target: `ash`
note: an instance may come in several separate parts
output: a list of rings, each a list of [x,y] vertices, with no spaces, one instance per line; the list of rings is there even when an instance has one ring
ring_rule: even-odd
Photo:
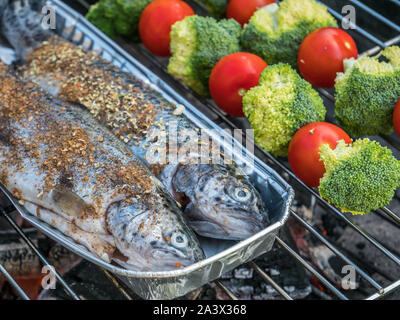
[[[303,299],[309,297],[312,291],[308,276],[303,268],[294,262],[293,258],[283,249],[276,243],[271,251],[254,260],[255,263],[266,273],[294,299]],[[233,272],[226,274],[221,278],[221,282],[231,290],[239,299],[250,300],[250,299],[259,300],[284,299],[277,291],[250,267],[246,265],[243,265],[238,268],[234,269]],[[283,228],[279,236],[287,243],[294,244],[288,229]],[[213,285],[216,293],[214,297],[223,300],[229,300],[229,297],[219,288]],[[210,291],[201,297],[202,299],[215,298],[207,295],[211,292]]]

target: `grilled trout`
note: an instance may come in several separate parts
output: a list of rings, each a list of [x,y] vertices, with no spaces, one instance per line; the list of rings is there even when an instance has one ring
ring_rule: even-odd
[[[193,233],[185,224],[174,200],[170,197],[162,184],[132,152],[112,134],[97,122],[88,111],[80,106],[58,101],[52,97],[47,95],[36,84],[21,81],[4,65],[0,64],[0,180],[29,212],[70,237],[107,262],[113,260],[130,269],[144,271],[162,271],[171,270],[190,265],[204,257],[198,242]]]
[[[190,227],[201,236],[233,240],[243,240],[253,235],[267,226],[269,222],[268,214],[259,194],[234,164],[226,164],[226,156],[215,148],[205,153],[200,151],[204,136],[183,114],[182,106],[173,105],[148,85],[103,59],[95,52],[85,50],[53,34],[44,32],[38,23],[34,24],[34,14],[27,4],[5,9],[3,17],[3,33],[24,60],[24,64],[18,68],[23,77],[31,80],[40,85],[43,89],[62,100],[81,104],[87,108],[101,123],[105,125],[129,147],[153,172],[165,185],[171,194],[184,208],[184,216]],[[216,162],[214,156],[217,152],[221,159]]]

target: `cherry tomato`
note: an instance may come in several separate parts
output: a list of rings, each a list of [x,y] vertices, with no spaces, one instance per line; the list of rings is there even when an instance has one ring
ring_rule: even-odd
[[[223,57],[213,68],[210,76],[209,87],[211,95],[217,105],[222,109],[232,116],[237,117],[242,117],[244,116],[242,108],[242,98],[246,91],[257,85],[262,71],[267,67],[266,62],[259,57],[253,54],[244,52],[238,52]]]
[[[314,86],[326,88],[333,88],[337,72],[343,72],[343,60],[353,57],[357,59],[358,51],[356,45],[352,37],[347,33],[340,29],[332,27],[324,27],[316,30],[310,33],[303,41],[298,52],[298,67],[302,76]]]
[[[235,19],[238,22],[243,26],[243,25],[248,23],[251,17],[256,10],[267,5],[275,2],[275,0],[230,0],[227,9],[227,13],[226,17]]]
[[[352,142],[351,138],[340,128],[332,124],[325,122],[314,122],[304,126],[295,133],[289,145],[288,158],[291,169],[296,176],[307,185],[311,187],[318,187],[320,178],[322,178],[325,171],[324,162],[320,161],[319,148],[322,144],[328,143],[332,149],[336,148],[338,141],[343,139],[347,144]]]
[[[139,23],[139,32],[141,40],[148,50],[154,54],[160,56],[170,56],[170,33],[172,25],[176,22],[182,20],[187,16],[193,15],[195,14],[192,8],[184,2],[180,0],[156,0],[150,3],[144,10],[141,15]]]
[[[400,98],[396,104],[393,114],[393,124],[396,132],[400,137]]]

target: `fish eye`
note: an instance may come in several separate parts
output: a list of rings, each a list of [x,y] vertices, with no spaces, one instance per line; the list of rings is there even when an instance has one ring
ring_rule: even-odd
[[[232,192],[232,195],[234,199],[241,202],[245,202],[251,199],[252,195],[250,190],[248,188],[242,187],[235,187]]]
[[[173,246],[180,249],[185,248],[188,244],[189,241],[186,235],[181,232],[177,231],[172,234],[170,242]]]

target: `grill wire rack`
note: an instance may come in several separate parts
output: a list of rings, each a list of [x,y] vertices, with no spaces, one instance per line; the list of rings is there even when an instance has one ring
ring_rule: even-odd
[[[400,268],[400,258],[366,231],[321,197],[316,190],[307,186],[294,175],[283,161],[274,157],[255,145],[255,152],[262,154],[262,158],[281,170],[284,174],[296,183],[304,192],[308,193],[325,208],[342,220],[356,232],[394,263]],[[360,276],[374,288],[375,293],[364,298],[368,300],[380,299],[400,288],[400,278],[385,286],[382,286],[357,264],[333,244],[323,235],[301,217],[295,210],[291,208],[291,216],[313,236],[347,264],[352,266]],[[400,26],[360,1],[356,0],[350,0],[345,3],[350,4],[371,18],[394,31],[398,35],[387,40],[380,40],[372,33],[350,22],[351,32],[369,41],[373,46],[360,55],[369,56],[377,54],[382,48],[400,43]],[[301,264],[309,273],[314,276],[335,296],[341,300],[348,300],[347,296],[315,267],[307,261],[293,248],[278,236],[275,242],[282,248],[297,262]],[[50,264],[35,245],[11,217],[14,208],[10,206],[5,208],[0,207],[0,214],[12,227],[21,238],[38,257],[45,266]],[[238,125],[212,103],[194,95],[204,105],[210,109],[213,114],[212,119],[223,127],[233,129],[238,129]],[[260,275],[262,279],[276,290],[284,299],[292,300],[290,294],[273,280],[259,265],[252,261],[246,264]],[[14,289],[21,299],[30,300],[28,296],[4,267],[0,263],[0,272]],[[374,212],[383,219],[390,221],[396,226],[400,227],[400,215],[385,207]],[[70,297],[75,300],[80,300],[79,295],[73,291],[60,274],[55,271],[56,279]],[[122,286],[116,278],[107,271],[103,270],[106,275],[121,292],[126,299],[131,300],[135,297]],[[232,291],[219,280],[214,283],[232,300],[239,299]],[[345,18],[333,8],[325,1],[321,1],[327,6],[330,13],[341,22]],[[400,150],[400,143],[391,137],[384,136],[380,137],[390,143],[394,149]],[[329,90],[317,89],[327,101],[334,102],[334,97]],[[139,52],[145,55],[160,69],[166,69],[161,63],[147,52]],[[386,0],[384,1],[400,8],[400,0]],[[87,9],[89,5],[83,0],[75,0],[82,6]],[[197,4],[191,2],[194,8],[202,10]],[[329,122],[334,119],[328,117]],[[177,83],[178,86],[183,86]]]

